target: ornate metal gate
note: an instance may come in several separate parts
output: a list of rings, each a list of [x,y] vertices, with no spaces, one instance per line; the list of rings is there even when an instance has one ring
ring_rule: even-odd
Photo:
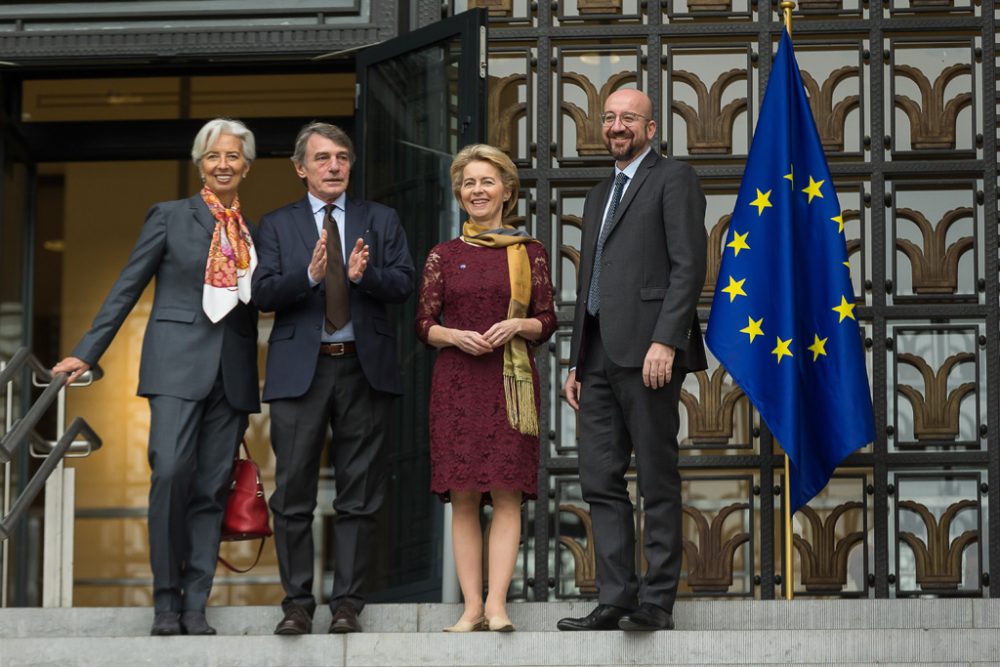
[[[1000,513],[989,513],[1000,501],[1000,343],[998,314],[997,19],[994,0],[799,0],[794,27],[796,52],[840,199],[875,406],[877,441],[849,458],[825,492],[795,516],[795,592],[800,595],[847,597],[934,595],[990,596],[990,563],[1000,563]],[[594,594],[594,560],[588,518],[578,484],[574,413],[559,395],[567,361],[584,195],[610,169],[596,120],[606,94],[621,86],[638,86],[654,99],[662,151],[694,164],[708,196],[709,275],[702,293],[701,317],[706,322],[727,226],[781,27],[776,2],[740,0],[467,0],[454,0],[451,10],[489,7],[489,140],[507,150],[522,170],[521,223],[549,245],[561,327],[542,359],[546,401],[539,500],[529,507],[517,594],[534,601]],[[774,598],[782,588],[781,488],[783,455],[745,398],[717,362],[686,380],[682,409],[685,580],[681,595]]]

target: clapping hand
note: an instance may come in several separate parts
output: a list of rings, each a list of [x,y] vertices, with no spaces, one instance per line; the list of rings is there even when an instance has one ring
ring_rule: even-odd
[[[327,233],[324,229],[320,235],[319,239],[314,247],[308,270],[309,275],[315,284],[323,281],[326,275],[327,253]]]
[[[358,238],[350,254],[348,262],[348,278],[353,282],[359,281],[367,267],[370,253],[369,246],[365,244],[363,238]]]

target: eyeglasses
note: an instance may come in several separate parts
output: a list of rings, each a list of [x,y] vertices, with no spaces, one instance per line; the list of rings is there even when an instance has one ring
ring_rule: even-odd
[[[638,122],[639,119],[648,119],[647,117],[633,112],[624,112],[618,115],[611,111],[603,113],[600,117],[603,125],[614,125],[616,118],[620,120],[623,125],[630,126]]]

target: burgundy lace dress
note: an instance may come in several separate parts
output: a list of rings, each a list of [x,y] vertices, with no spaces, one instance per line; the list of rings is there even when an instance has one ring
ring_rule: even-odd
[[[503,347],[483,356],[468,355],[452,345],[439,351],[433,371],[429,409],[430,449],[432,468],[431,490],[447,502],[450,490],[476,490],[485,494],[491,489],[519,490],[528,498],[536,498],[540,438],[520,433],[508,424],[503,384]],[[435,324],[484,333],[496,322],[507,318],[510,290],[506,249],[474,246],[455,239],[435,246],[428,255],[424,269],[415,324],[418,336],[426,343],[429,329]],[[541,339],[529,344],[533,374],[536,409],[540,406],[539,382],[533,354],[536,346],[549,338],[557,326],[547,254],[541,243],[527,244],[532,274],[532,292],[529,315],[542,321]]]

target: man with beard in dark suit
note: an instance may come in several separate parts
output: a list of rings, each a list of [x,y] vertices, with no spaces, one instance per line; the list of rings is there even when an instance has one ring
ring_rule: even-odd
[[[591,189],[584,206],[583,232],[570,370],[563,387],[568,401],[579,413],[579,461],[583,497],[590,505],[596,556],[599,604],[587,617],[560,619],[559,630],[656,630],[673,628],[672,609],[678,587],[682,555],[682,515],[678,458],[679,398],[685,373],[706,368],[706,357],[696,308],[706,271],[705,199],[694,168],[650,150],[656,129],[650,98],[640,91],[622,88],[608,97],[601,119],[605,142],[616,163],[614,174]],[[641,582],[636,572],[634,514],[625,478],[634,449],[639,491],[644,499],[644,554],[649,567]]]

